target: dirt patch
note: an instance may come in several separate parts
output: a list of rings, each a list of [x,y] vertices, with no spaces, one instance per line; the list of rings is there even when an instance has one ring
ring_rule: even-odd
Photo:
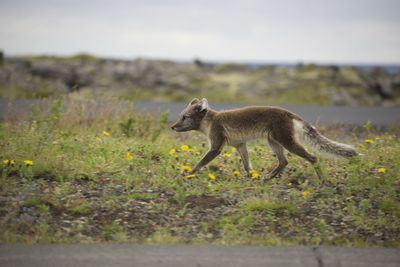
[[[207,195],[202,195],[198,196],[194,195],[191,195],[186,197],[185,202],[189,208],[196,208],[207,209],[211,209],[228,204],[226,200],[225,199]]]

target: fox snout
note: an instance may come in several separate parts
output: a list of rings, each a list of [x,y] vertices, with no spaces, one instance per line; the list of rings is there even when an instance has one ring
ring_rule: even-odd
[[[181,123],[178,122],[170,126],[173,131],[179,132],[183,132],[187,131],[192,130],[190,127],[190,125],[184,125]]]
[[[172,130],[176,130],[177,123],[175,123],[170,126],[170,127]]]
[[[178,121],[171,125],[170,128],[175,131],[179,132],[180,130],[181,132],[184,125],[181,124],[183,124],[181,120],[178,120]]]

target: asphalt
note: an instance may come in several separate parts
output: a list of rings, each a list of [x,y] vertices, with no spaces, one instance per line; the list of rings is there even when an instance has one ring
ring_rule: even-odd
[[[311,248],[307,247],[277,247],[243,246],[190,245],[146,245],[124,244],[72,244],[64,245],[60,244],[54,245],[4,245],[0,246],[0,266],[5,267],[32,266],[51,267],[49,266],[64,267],[74,266],[90,267],[117,266],[122,267],[126,266],[151,267],[205,267],[217,266],[244,267],[266,267],[359,267],[364,266],[373,267],[400,267],[400,249],[390,248],[374,248],[322,247]]]
[[[400,125],[400,107],[354,107],[332,106],[325,106],[309,105],[305,106],[297,105],[283,105],[283,107],[298,114],[306,120],[313,124],[325,123],[358,125],[366,123],[369,119],[375,125],[381,126]],[[45,99],[14,99],[12,100],[0,98],[0,120],[5,119],[11,114],[14,117],[18,117],[18,114],[25,113],[30,113],[32,109],[41,109],[48,110],[52,101]],[[170,113],[169,120],[172,121],[178,118],[179,114],[188,103],[176,102],[157,102],[141,101],[133,104],[136,111],[156,113],[168,111]],[[101,101],[88,101],[88,107],[86,116],[96,116],[98,111],[102,109],[102,107],[109,106],[111,102]],[[251,105],[250,103],[210,103],[211,107],[217,110],[226,110]],[[117,105],[128,110],[132,102],[125,101],[121,101],[117,103],[112,102],[111,105]]]
[[[381,126],[400,125],[400,107],[356,107],[334,106],[302,105],[281,105],[280,107],[285,108],[299,115],[304,119],[313,124],[323,123],[334,124],[361,125],[370,120],[375,125]],[[178,118],[179,114],[187,104],[186,103],[172,102],[167,103],[149,102],[139,102],[134,105],[138,110],[147,112],[164,111],[169,111],[171,120]],[[252,105],[251,103],[210,103],[211,108],[218,110],[227,110]],[[252,104],[256,106],[261,104]]]

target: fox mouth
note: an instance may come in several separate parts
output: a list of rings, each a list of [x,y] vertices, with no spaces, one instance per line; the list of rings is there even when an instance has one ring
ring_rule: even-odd
[[[189,130],[182,128],[178,128],[175,127],[171,129],[177,132],[184,132]]]
[[[171,129],[177,132],[183,132],[191,130],[189,129],[184,127],[172,126],[171,125]]]

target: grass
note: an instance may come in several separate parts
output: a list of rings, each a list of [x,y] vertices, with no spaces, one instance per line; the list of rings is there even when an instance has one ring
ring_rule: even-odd
[[[395,75],[386,73],[382,70],[368,71],[356,67],[346,66],[319,66],[310,64],[287,67],[277,65],[255,68],[238,64],[219,64],[200,67],[193,63],[188,62],[184,63],[142,59],[131,61],[113,59],[97,58],[89,54],[79,54],[71,57],[37,56],[33,57],[12,57],[5,60],[0,71],[0,97],[14,99],[27,98],[31,99],[63,96],[81,100],[104,99],[115,99],[137,101],[182,101],[202,95],[213,102],[243,102],[279,104],[374,106],[400,106],[399,85]],[[384,97],[378,92],[379,86],[389,86],[393,89]]]
[[[181,166],[193,166],[207,149],[205,138],[196,133],[176,134],[167,129],[165,113],[156,117],[140,114],[132,115],[126,110],[97,112],[97,117],[89,118],[75,105],[66,105],[61,101],[55,101],[49,114],[39,111],[28,117],[0,122],[0,243],[85,243],[108,242],[161,243],[192,243],[275,245],[332,245],[400,247],[400,145],[397,128],[390,132],[374,132],[372,123],[366,123],[363,128],[349,132],[347,128],[331,130],[325,128],[325,134],[340,141],[355,144],[365,156],[353,160],[323,159],[321,163],[325,177],[320,181],[309,164],[294,155],[289,155],[289,166],[281,177],[265,182],[256,177],[250,178],[244,175],[237,151],[228,148],[206,168],[192,178],[181,173]],[[263,141],[250,143],[249,148],[253,166],[264,177],[277,161]],[[34,165],[26,164],[25,160],[31,160]]]

